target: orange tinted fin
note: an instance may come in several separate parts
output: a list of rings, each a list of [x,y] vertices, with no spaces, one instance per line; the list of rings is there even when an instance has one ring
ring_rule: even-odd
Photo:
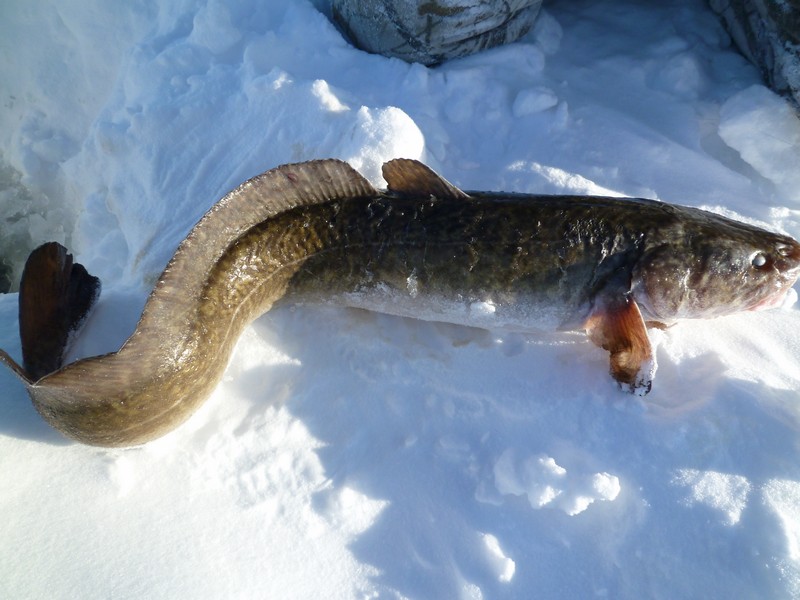
[[[610,373],[626,390],[639,395],[645,395],[650,391],[656,366],[651,345],[642,316],[635,301],[627,297],[599,304],[586,322],[586,330],[592,341],[610,353]]]
[[[410,159],[395,159],[383,164],[382,173],[387,183],[389,191],[402,195],[457,199],[466,199],[470,196],[447,181],[427,166],[418,161]]]
[[[60,368],[71,334],[79,329],[99,296],[100,290],[100,280],[89,274],[83,266],[73,262],[73,258],[64,247],[54,241],[38,247],[31,253],[24,268],[19,290],[19,324],[24,368],[31,380],[35,381]]]

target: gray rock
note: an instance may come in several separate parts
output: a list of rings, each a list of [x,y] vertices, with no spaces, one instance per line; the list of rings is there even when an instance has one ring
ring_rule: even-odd
[[[537,17],[542,0],[332,0],[332,17],[357,46],[367,51],[427,65],[434,65],[448,59],[467,55],[484,49],[514,41],[529,30]]]
[[[712,9],[719,14],[736,44],[745,56],[760,68],[765,79],[772,89],[780,93],[792,96],[800,106],[800,0],[709,0]]]

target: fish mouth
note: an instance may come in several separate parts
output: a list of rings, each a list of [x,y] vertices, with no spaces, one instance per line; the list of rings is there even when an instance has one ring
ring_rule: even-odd
[[[800,244],[791,238],[776,246],[777,256],[773,264],[777,279],[775,291],[751,305],[747,310],[758,311],[791,306],[797,299],[798,295],[793,286],[800,275]]]
[[[791,285],[786,285],[773,294],[769,295],[754,304],[747,310],[752,311],[760,311],[778,308],[788,307],[792,305],[796,302],[798,295]]]

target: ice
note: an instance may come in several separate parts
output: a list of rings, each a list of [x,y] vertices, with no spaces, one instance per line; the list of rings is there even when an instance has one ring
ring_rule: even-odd
[[[546,10],[542,8],[533,29],[532,35],[535,39],[537,44],[546,55],[553,55],[557,53],[560,47],[563,31],[561,26],[557,20]]]
[[[512,109],[514,117],[519,118],[534,114],[552,108],[558,104],[558,97],[551,89],[544,87],[539,87],[520,91],[514,101]]]
[[[720,109],[720,135],[727,144],[739,152],[742,158],[760,174],[776,186],[778,194],[795,203],[800,202],[800,171],[797,167],[796,157],[800,151],[800,122],[795,111],[789,103],[761,85],[754,85],[729,98]],[[753,130],[774,132],[770,135],[752,136]]]

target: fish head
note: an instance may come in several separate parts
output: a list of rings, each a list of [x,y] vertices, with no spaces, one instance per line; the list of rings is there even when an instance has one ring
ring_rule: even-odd
[[[789,237],[698,210],[699,216],[671,227],[655,236],[657,240],[644,253],[634,270],[631,289],[634,297],[649,318],[668,323],[687,318],[709,318],[743,311],[767,309],[780,306],[800,274],[800,243]]]

